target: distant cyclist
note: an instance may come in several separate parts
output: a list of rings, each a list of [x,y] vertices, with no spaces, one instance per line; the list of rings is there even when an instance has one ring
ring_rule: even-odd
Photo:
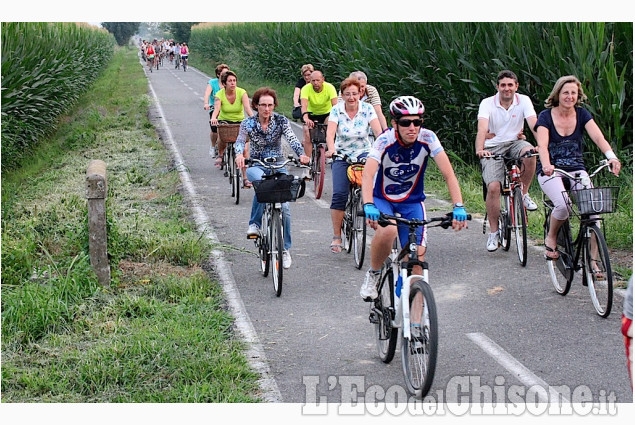
[[[149,70],[153,67],[156,53],[154,45],[151,43],[149,43],[146,48],[145,54]]]
[[[377,285],[381,266],[390,253],[394,240],[398,233],[402,247],[408,242],[408,228],[404,226],[377,226],[380,213],[394,215],[398,213],[406,219],[426,219],[425,205],[424,180],[428,159],[433,158],[445,180],[454,206],[452,226],[456,231],[466,227],[467,214],[463,205],[459,184],[449,159],[435,133],[423,127],[424,106],[420,100],[412,96],[402,96],[393,100],[390,105],[391,123],[393,127],[386,130],[375,141],[368,155],[362,178],[362,194],[364,202],[364,211],[369,225],[376,231],[371,243],[371,263],[360,291],[361,296],[366,302],[377,298]],[[423,260],[427,244],[426,229],[420,227],[417,231],[419,259]]]
[[[187,62],[189,54],[189,49],[186,43],[184,41],[181,45],[180,49],[180,53],[181,59],[185,68],[186,64],[187,66]]]
[[[221,75],[225,72],[230,70],[228,65],[221,63],[215,69],[216,78],[209,80],[206,86],[206,90],[204,96],[204,109],[209,111],[210,119],[211,119],[214,109],[214,99],[217,92],[224,88],[220,80]],[[218,135],[217,130],[217,126],[210,124],[211,129],[210,134],[211,145],[210,150],[210,156],[215,159],[217,151],[216,147]]]

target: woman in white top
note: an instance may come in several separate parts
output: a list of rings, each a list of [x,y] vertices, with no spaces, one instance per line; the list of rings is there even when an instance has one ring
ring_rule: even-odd
[[[366,156],[371,146],[369,136],[371,129],[376,138],[381,132],[381,126],[374,108],[370,104],[360,101],[360,83],[357,78],[348,78],[341,83],[340,89],[343,100],[332,108],[329,116],[326,136],[327,144],[326,158],[330,158],[335,153],[349,157],[353,160],[360,159]],[[338,253],[342,251],[341,226],[344,216],[350,183],[347,174],[348,163],[344,159],[338,158],[331,163],[332,172],[333,190],[331,208],[331,213],[333,229],[333,236],[330,248],[333,253]]]

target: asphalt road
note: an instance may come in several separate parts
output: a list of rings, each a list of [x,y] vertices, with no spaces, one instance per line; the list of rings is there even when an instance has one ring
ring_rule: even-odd
[[[340,402],[406,399],[399,351],[390,365],[383,364],[377,356],[372,325],[368,322],[369,305],[361,300],[358,293],[368,262],[368,256],[362,270],[355,269],[352,254],[332,254],[329,249],[332,234],[329,208],[331,185],[329,169],[322,199],[315,201],[312,191],[292,205],[293,266],[285,271],[282,297],[276,298],[270,277],[260,276],[254,244],[245,238],[253,191],[243,189],[239,206],[230,195],[230,185],[208,156],[209,140],[208,112],[203,110],[203,94],[209,77],[190,67],[187,72],[167,66],[148,75],[151,96],[157,101],[151,115],[167,145],[174,149],[176,163],[182,161],[182,174],[196,220],[223,246],[214,257],[214,268],[231,299],[239,330],[247,337],[250,356],[263,374],[263,396],[266,400],[301,403],[305,413],[320,412],[319,401]],[[457,233],[439,228],[430,230],[427,259],[438,310],[440,338],[437,370],[429,401],[459,403],[498,402],[516,403],[544,399],[555,388],[570,401],[592,401],[582,413],[614,413],[611,402],[632,403],[620,327],[622,297],[617,297],[610,317],[604,320],[595,314],[587,291],[578,275],[568,296],[559,296],[550,285],[540,247],[530,249],[527,267],[521,268],[514,251],[487,253],[481,222],[473,221],[468,229]],[[448,204],[429,195],[428,212],[449,210]]]

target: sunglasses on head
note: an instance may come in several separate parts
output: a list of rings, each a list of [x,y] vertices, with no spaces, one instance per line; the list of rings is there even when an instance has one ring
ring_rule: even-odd
[[[421,118],[413,119],[408,119],[402,118],[397,121],[397,122],[399,126],[404,127],[408,127],[412,124],[414,124],[414,126],[418,127],[422,125],[423,121]]]

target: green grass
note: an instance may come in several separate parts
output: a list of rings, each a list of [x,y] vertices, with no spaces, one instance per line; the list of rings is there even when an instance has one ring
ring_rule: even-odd
[[[33,156],[16,169],[2,174],[2,402],[258,402],[257,374],[251,370],[243,354],[244,346],[234,335],[232,318],[225,306],[221,287],[203,269],[213,246],[197,232],[178,189],[179,177],[147,116],[149,105],[146,80],[134,50],[118,49],[111,64],[69,115],[61,119],[55,136],[37,146]],[[107,216],[109,252],[113,279],[111,289],[100,288],[89,264],[84,172],[91,158],[107,162],[108,184]]]
[[[625,167],[619,180],[608,175],[602,177],[601,184],[622,186],[619,203],[620,209],[619,213],[607,215],[605,221],[608,246],[617,253],[616,272],[621,285],[632,273],[632,256],[626,255],[632,251],[633,243],[633,186],[632,168]],[[485,206],[482,196],[481,175],[478,167],[463,160],[447,146],[445,147],[449,155],[460,183],[465,205],[470,213],[476,218],[484,218]],[[240,86],[245,88],[250,95],[259,87],[268,86],[276,90],[280,106],[275,110],[291,119],[293,85],[285,85],[279,82],[264,79],[259,75],[255,75],[252,67],[246,67],[238,56],[232,56],[230,51],[230,57],[234,61],[227,61],[231,68],[237,72]],[[431,166],[426,176],[426,191],[432,193],[443,199],[450,199],[446,184],[436,166]],[[540,207],[538,211],[530,213],[528,218],[529,236],[535,243],[542,244],[544,213]],[[193,52],[191,55],[192,65],[209,75],[213,75],[216,64]],[[543,194],[535,180],[530,189],[530,195],[539,205]],[[625,158],[623,162],[629,164],[633,161]],[[474,122],[474,136],[476,131],[476,126]],[[473,145],[473,140],[466,142]]]

